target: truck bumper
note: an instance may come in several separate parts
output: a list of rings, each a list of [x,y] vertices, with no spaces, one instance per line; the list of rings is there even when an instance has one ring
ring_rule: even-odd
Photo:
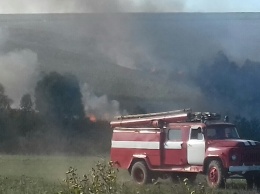
[[[241,172],[243,174],[249,171],[259,171],[260,173],[260,166],[253,166],[255,165],[251,166],[247,166],[243,165],[244,166],[230,166],[229,168],[229,172]]]

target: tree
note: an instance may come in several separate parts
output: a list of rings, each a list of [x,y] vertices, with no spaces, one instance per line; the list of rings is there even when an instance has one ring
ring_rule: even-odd
[[[79,119],[84,117],[84,109],[82,101],[82,97],[78,81],[76,77],[70,74],[62,75],[56,72],[51,72],[42,78],[37,84],[35,90],[35,106],[38,111],[42,114],[50,119],[54,122],[64,122],[64,121],[68,122]]]
[[[31,99],[31,95],[30,94],[27,94],[23,95],[23,96],[20,101],[20,105],[21,109],[27,111],[31,111],[33,106],[33,103]]]
[[[234,124],[235,124],[237,128],[241,138],[248,139],[258,140],[259,142],[260,132],[260,121],[258,119],[254,118],[248,119],[244,117],[238,116],[236,116],[235,119]]]
[[[10,104],[11,106],[12,101],[6,94],[5,96],[5,91],[4,87],[0,82],[0,110],[6,110],[10,109]]]
[[[195,81],[200,88],[202,93],[207,97],[209,101],[213,102],[217,102],[224,107],[232,107],[233,109],[241,112],[259,115],[259,109],[255,108],[260,105],[260,92],[258,83],[260,82],[260,63],[247,60],[244,64],[240,65],[234,62],[230,61],[226,55],[222,52],[219,52],[214,60],[211,64],[201,64],[197,71],[194,82]]]

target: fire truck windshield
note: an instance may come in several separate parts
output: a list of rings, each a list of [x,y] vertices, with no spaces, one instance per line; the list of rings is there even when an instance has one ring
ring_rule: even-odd
[[[209,126],[207,129],[207,138],[210,139],[238,139],[240,138],[235,127],[234,126],[230,126],[221,125],[217,126]]]

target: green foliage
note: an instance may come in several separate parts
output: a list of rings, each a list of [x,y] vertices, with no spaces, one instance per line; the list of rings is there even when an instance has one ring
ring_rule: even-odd
[[[168,193],[181,194],[220,194],[249,193],[256,193],[253,191],[246,191],[246,187],[244,183],[240,182],[232,182],[226,185],[226,189],[220,190],[210,189],[205,186],[206,182],[202,183],[193,184],[186,178],[183,180],[179,179],[179,183],[175,184],[162,183],[157,181],[152,184],[148,185],[139,186],[134,183],[126,183],[118,181],[119,177],[118,174],[118,170],[114,168],[112,162],[104,163],[97,162],[94,168],[91,170],[89,175],[83,175],[82,180],[77,173],[75,168],[70,167],[69,171],[66,174],[65,185],[63,186],[63,190],[58,193],[61,194],[122,194],[120,193],[129,194],[164,194]]]
[[[10,109],[10,104],[11,106],[12,100],[6,95],[5,94],[5,90],[2,84],[0,82],[0,111],[6,110]]]
[[[251,139],[260,141],[260,122],[259,120],[254,118],[250,119],[244,118],[246,117],[236,116],[235,119],[234,124],[235,124],[237,128],[241,138],[247,139]]]
[[[62,75],[56,72],[52,72],[43,77],[37,84],[35,90],[35,101],[36,109],[43,115],[50,119],[52,122],[57,121],[61,123],[65,121],[69,121],[77,119],[80,119],[84,117],[84,108],[82,102],[82,97],[78,81],[76,77],[70,74]]]
[[[38,156],[6,156],[1,156],[1,165],[5,167],[0,169],[0,193],[7,194],[36,194],[34,193],[49,194],[93,194],[97,193],[101,194],[105,193],[120,194],[236,194],[241,194],[245,193],[250,194],[257,194],[255,190],[250,191],[246,189],[245,181],[239,180],[233,180],[228,182],[225,189],[217,190],[207,188],[204,178],[199,176],[197,180],[200,183],[192,183],[187,179],[181,180],[177,183],[174,184],[166,180],[159,180],[151,184],[140,186],[131,181],[128,181],[129,176],[127,172],[123,173],[117,171],[110,162],[94,162],[101,159],[94,157],[82,157]],[[74,168],[69,168],[64,181],[60,181],[69,165],[70,163],[78,167],[78,171]],[[86,175],[81,176],[77,174],[88,169],[90,172]]]
[[[3,194],[34,194],[39,193],[43,194],[52,193],[58,193],[56,192],[59,186],[49,182],[46,182],[44,179],[40,178],[34,178],[25,176],[15,177],[5,177],[1,176],[0,179],[0,193]]]
[[[205,63],[200,66],[197,71],[195,80],[198,85],[201,89],[202,93],[208,98],[209,102],[218,102],[223,108],[230,107],[238,111],[252,114],[259,115],[259,110],[255,107],[258,107],[260,102],[260,95],[258,83],[260,82],[260,78],[259,75],[260,71],[260,67],[259,63],[251,62],[253,61],[246,60],[244,64],[239,65],[234,62],[229,60],[227,56],[223,52],[219,52],[216,57],[212,64],[207,64]]]
[[[21,109],[27,111],[31,111],[33,106],[33,102],[32,102],[30,94],[26,94],[24,95],[23,95],[21,99],[20,104]]]
[[[0,152],[12,154],[48,154],[52,153],[81,154],[109,151],[110,147],[111,133],[110,127],[108,121],[99,121],[92,123],[84,115],[84,108],[81,97],[81,93],[78,81],[75,76],[68,74],[63,75],[53,72],[44,76],[37,84],[35,91],[35,102],[36,112],[33,108],[32,97],[28,94],[23,95],[20,101],[20,109],[14,109],[10,107],[12,101],[5,93],[4,87],[0,83]],[[95,148],[93,148],[93,142],[95,142]]]
[[[89,175],[83,175],[83,176],[82,180],[76,173],[77,169],[70,167],[69,171],[65,174],[67,175],[65,180],[66,186],[65,190],[59,193],[78,194],[114,194],[118,193],[120,191],[117,182],[117,176],[118,170],[114,168],[113,167],[113,162],[107,162],[109,163],[101,162],[103,163],[97,162],[95,166],[91,171]]]

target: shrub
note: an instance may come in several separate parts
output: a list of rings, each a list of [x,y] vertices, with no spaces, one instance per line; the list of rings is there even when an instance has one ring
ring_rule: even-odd
[[[82,179],[77,173],[77,169],[70,167],[68,172],[66,174],[65,185],[63,185],[63,191],[58,192],[61,194],[122,194],[120,193],[129,194],[164,194],[168,193],[181,194],[220,194],[249,193],[255,194],[255,191],[246,191],[245,185],[241,183],[240,184],[234,183],[228,185],[227,189],[219,190],[221,189],[211,189],[204,186],[204,183],[193,184],[186,178],[183,180],[179,179],[179,183],[175,184],[163,184],[160,182],[156,181],[149,185],[137,185],[134,183],[123,183],[118,181],[118,169],[114,168],[113,162],[97,162],[88,175],[83,175]]]
[[[80,178],[76,173],[77,169],[70,167],[68,172],[66,174],[66,179],[63,181],[67,184],[64,190],[59,193],[75,194],[114,194],[119,193],[120,189],[118,186],[117,181],[117,177],[118,169],[113,168],[113,162],[97,162],[95,166],[90,172],[91,173],[87,175],[83,175],[83,178]]]

